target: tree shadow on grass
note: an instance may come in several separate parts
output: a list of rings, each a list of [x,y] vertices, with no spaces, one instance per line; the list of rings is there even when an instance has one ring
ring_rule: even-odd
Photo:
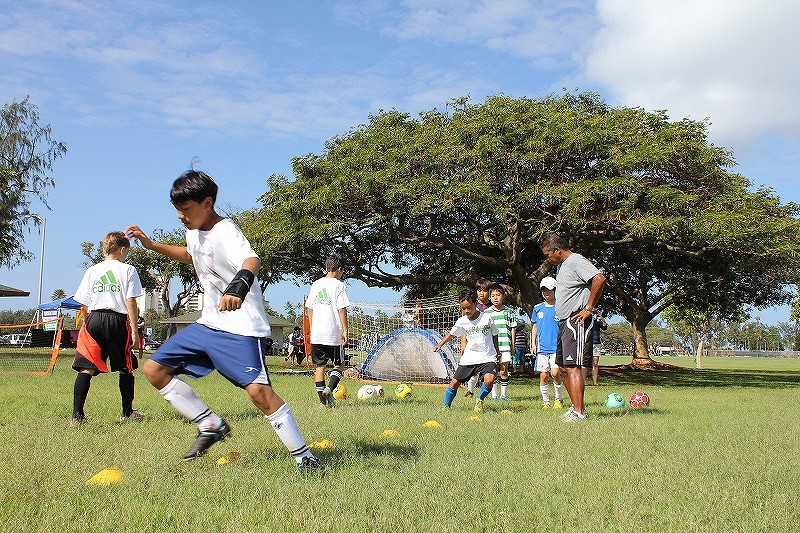
[[[417,446],[406,443],[386,442],[378,440],[357,440],[344,447],[313,451],[319,457],[321,462],[325,464],[326,468],[335,468],[343,466],[354,461],[362,462],[371,458],[388,458],[399,461],[407,461],[416,460],[420,454]]]
[[[792,371],[784,370],[778,371],[741,369],[688,369],[677,367],[665,369],[651,369],[643,370],[632,368],[628,365],[623,365],[616,367],[600,367],[601,382],[609,380],[615,384],[630,385],[702,387],[729,387],[734,386],[764,388],[778,388],[795,387],[800,385],[800,371]]]
[[[657,408],[647,407],[645,408],[627,408],[607,409],[591,414],[591,418],[605,419],[608,418],[615,418],[636,417],[649,416],[664,415],[668,413],[668,410],[661,409]]]

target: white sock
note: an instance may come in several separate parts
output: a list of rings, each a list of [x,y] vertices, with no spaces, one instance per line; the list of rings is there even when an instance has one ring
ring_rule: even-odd
[[[497,394],[498,387],[497,386],[497,382],[495,382],[491,390],[491,396],[494,400],[495,399],[498,397]]]
[[[549,389],[548,385],[540,385],[540,390],[542,398],[543,403],[545,404],[549,404],[550,403],[549,394]]]
[[[502,381],[501,379],[501,397],[505,397],[507,396],[508,382],[506,381]]]
[[[558,384],[554,383],[554,387],[555,399],[557,401],[561,401],[563,398],[562,394],[562,390],[563,384]]]
[[[270,415],[265,415],[275,431],[283,443],[298,463],[299,465],[304,457],[314,457],[307,446],[291,409],[288,404],[284,403],[283,405]]]
[[[191,421],[197,424],[200,430],[218,428],[222,421],[221,418],[217,415],[198,397],[193,389],[185,382],[177,378],[173,378],[165,387],[158,391],[178,412]]]
[[[467,384],[468,386],[468,390],[469,392],[474,394],[475,390],[475,388],[478,378],[476,374],[469,379]]]

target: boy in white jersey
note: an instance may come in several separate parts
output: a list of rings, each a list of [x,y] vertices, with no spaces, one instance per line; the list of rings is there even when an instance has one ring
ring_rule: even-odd
[[[482,313],[491,305],[490,296],[490,289],[492,285],[492,282],[484,278],[477,279],[475,291],[477,295],[477,302],[476,307],[478,311]],[[471,377],[467,383],[467,391],[464,396],[467,398],[474,396],[474,393],[477,382],[482,379],[480,375],[476,374]],[[463,355],[466,345],[466,337],[462,336],[460,340],[461,342],[461,352]]]
[[[133,371],[138,365],[132,354],[132,347],[140,347],[140,340],[137,326],[138,314],[136,298],[142,294],[142,287],[136,268],[124,263],[130,249],[129,239],[121,232],[111,232],[106,235],[101,245],[106,260],[89,268],[85,274],[73,298],[80,303],[85,318],[78,335],[76,353],[72,366],[78,373],[74,384],[72,426],[82,424],[85,420],[84,408],[92,376],[110,371],[119,372],[119,388],[122,400],[122,413],[120,421],[142,420],[143,414],[133,409],[132,404],[134,397],[134,378]]]
[[[337,255],[331,255],[325,260],[326,276],[317,280],[312,284],[307,301],[310,335],[312,346],[311,360],[315,365],[315,385],[320,401],[320,408],[333,407],[334,401],[332,393],[343,376],[344,367],[343,350],[348,341],[347,307],[350,303],[346,291],[345,285],[341,280],[343,273],[343,265],[341,257]],[[329,384],[325,387],[325,372],[329,359],[335,367],[330,374]]]
[[[466,336],[466,345],[450,385],[445,389],[444,406],[449,409],[460,385],[475,375],[483,374],[483,383],[474,407],[474,411],[482,411],[484,398],[489,394],[497,372],[497,361],[499,356],[498,339],[498,330],[492,319],[488,315],[477,310],[477,295],[473,289],[463,289],[459,295],[459,299],[462,315],[442,340],[432,350],[437,353],[442,347],[457,336]]]
[[[502,285],[496,284],[490,288],[490,298],[493,305],[483,312],[491,317],[498,329],[498,343],[500,355],[499,371],[500,377],[500,401],[508,401],[507,394],[509,379],[509,365],[512,359],[512,352],[515,341],[515,337],[517,322],[511,310],[504,306],[504,302],[506,295],[506,290]],[[497,400],[497,386],[496,381],[492,388],[492,399]]]
[[[127,233],[141,242],[144,247],[185,263],[193,264],[205,293],[203,313],[200,319],[169,338],[143,366],[144,374],[175,409],[198,426],[197,438],[183,457],[184,462],[203,456],[214,443],[230,436],[231,429],[227,422],[209,408],[187,383],[175,377],[183,373],[200,378],[215,369],[235,385],[246,390],[251,400],[264,414],[283,443],[294,457],[302,474],[318,471],[320,466],[303,439],[291,409],[273,390],[264,361],[264,350],[270,327],[266,317],[260,286],[255,281],[261,262],[240,230],[232,221],[217,214],[214,208],[218,187],[204,172],[189,170],[173,182],[170,198],[178,213],[178,219],[186,226],[186,246],[175,246],[154,242],[137,226],[129,226]]]

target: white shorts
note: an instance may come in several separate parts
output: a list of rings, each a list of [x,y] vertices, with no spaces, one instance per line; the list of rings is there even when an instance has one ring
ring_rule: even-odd
[[[510,363],[512,360],[512,356],[510,352],[502,352],[501,350],[501,357],[499,360],[500,363]]]
[[[552,354],[537,354],[536,359],[535,370],[538,372],[548,372],[559,367],[556,364],[556,354],[554,353]]]

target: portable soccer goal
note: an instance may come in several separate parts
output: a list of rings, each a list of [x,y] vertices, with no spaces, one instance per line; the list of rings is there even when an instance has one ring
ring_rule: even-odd
[[[426,299],[406,300],[390,303],[353,302],[348,310],[348,319],[350,343],[345,351],[350,375],[368,380],[444,383],[451,381],[460,353],[460,345],[457,339],[437,351],[432,351],[451,328],[461,313],[456,295]]]
[[[27,373],[44,376],[50,374],[53,369],[60,350],[63,318],[59,318],[52,320],[26,324],[0,325],[0,373]]]

